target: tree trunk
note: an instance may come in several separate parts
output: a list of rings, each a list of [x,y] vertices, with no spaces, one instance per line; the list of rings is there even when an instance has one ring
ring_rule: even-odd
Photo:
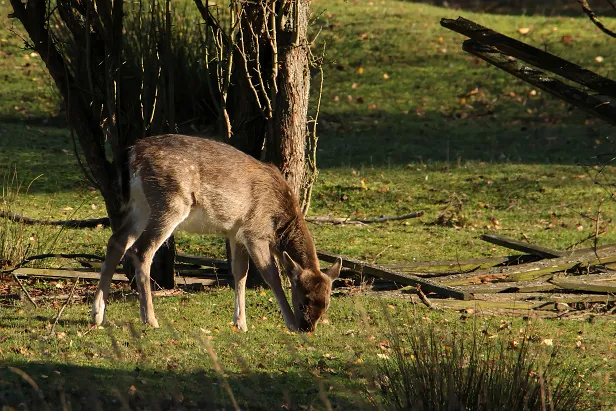
[[[268,143],[266,159],[277,165],[299,201],[305,181],[305,169],[306,165],[305,154],[307,131],[307,119],[310,85],[309,54],[309,46],[307,40],[308,17],[310,4],[308,0],[293,0],[289,14],[290,23],[280,28],[278,35],[278,54],[279,58],[278,89],[272,121],[272,135]]]

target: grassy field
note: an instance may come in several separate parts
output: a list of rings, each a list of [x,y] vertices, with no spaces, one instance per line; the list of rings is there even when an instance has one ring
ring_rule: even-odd
[[[602,168],[602,186],[594,184],[596,159],[609,159],[613,150],[614,129],[461,52],[462,37],[439,26],[439,18],[463,16],[542,48],[610,77],[614,74],[613,42],[583,17],[489,15],[392,0],[374,1],[314,0],[315,28],[321,30],[315,45],[326,46],[325,81],[320,119],[319,164],[321,169],[313,199],[312,215],[377,217],[424,210],[422,219],[371,226],[338,226],[310,225],[318,248],[379,263],[420,260],[437,260],[499,255],[507,253],[477,239],[482,233],[495,231],[557,249],[588,246],[595,229],[594,219],[600,206],[605,233],[599,237],[600,245],[616,241],[611,217],[616,209],[609,190],[616,168]],[[69,305],[52,336],[48,325],[60,306],[51,303],[34,310],[17,303],[0,307],[0,364],[25,370],[56,405],[63,391],[83,408],[93,395],[105,409],[121,406],[142,407],[155,397],[171,408],[231,405],[224,381],[212,366],[205,341],[211,341],[225,371],[225,377],[242,406],[264,407],[271,404],[327,408],[324,391],[334,406],[371,407],[381,393],[371,385],[389,327],[382,309],[390,310],[396,329],[408,323],[411,307],[405,294],[385,297],[340,292],[333,300],[328,322],[310,337],[287,334],[269,291],[251,291],[248,299],[250,332],[243,336],[231,330],[232,290],[218,290],[156,299],[158,313],[167,325],[155,332],[134,323],[139,312],[129,293],[111,303],[109,314],[114,324],[87,334],[88,304]],[[5,194],[19,186],[11,179],[16,171],[21,194],[12,202],[1,206],[33,217],[61,219],[104,216],[103,198],[86,183],[74,158],[71,134],[63,127],[61,105],[38,57],[23,49],[22,30],[6,17],[11,6],[0,0],[0,166]],[[553,339],[564,357],[579,363],[582,384],[588,384],[589,401],[606,406],[614,401],[614,319],[609,317],[589,323],[537,319],[532,325],[537,347],[545,339]],[[24,235],[30,251],[89,252],[103,255],[108,229],[66,230],[30,227]],[[32,387],[5,368],[0,368],[0,404],[34,400]],[[224,257],[223,243],[218,239],[178,234],[178,251],[212,257]],[[460,313],[433,313],[418,308],[414,316],[445,330],[470,327],[476,321],[460,321]],[[479,328],[500,329],[501,320],[508,324],[504,342],[526,325],[522,319],[478,315]],[[361,306],[369,312],[369,327],[362,323]],[[57,287],[34,280],[29,287]],[[521,27],[530,29],[526,36],[517,32]],[[606,19],[614,28],[616,19]],[[54,266],[71,262],[53,261]]]

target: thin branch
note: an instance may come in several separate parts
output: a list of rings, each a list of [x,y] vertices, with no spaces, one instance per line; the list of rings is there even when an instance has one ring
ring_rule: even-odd
[[[255,70],[258,76],[259,84],[262,94],[265,100],[267,106],[267,110],[265,113],[265,119],[268,120],[272,118],[274,113],[273,102],[270,98],[265,88],[265,83],[263,79],[261,66],[260,63],[260,51],[259,36],[255,33],[254,29],[249,22],[249,28],[251,32],[255,46],[255,51],[256,53],[255,58],[256,66]]]
[[[216,18],[214,18],[209,10],[209,4],[205,6],[201,0],[194,0],[197,7],[202,17],[208,26],[211,27],[221,34],[223,42],[229,45],[230,43],[229,38],[223,30],[218,22]]]
[[[262,113],[265,114],[264,110],[261,103],[258,92],[254,86],[250,72],[248,64],[248,60],[247,55],[245,49],[245,43],[243,29],[240,22],[240,27],[239,31],[240,37],[240,46],[234,43],[234,46],[237,50],[244,64],[244,69],[247,81],[250,88],[254,95],[257,106]],[[268,101],[268,106],[271,114],[271,108]]]
[[[13,271],[11,274],[22,290],[30,302],[34,307],[38,307],[38,306],[34,300],[32,298],[25,287],[21,281]]]
[[[593,245],[596,257],[599,258],[597,251],[598,242],[600,230],[601,210],[602,204],[603,206],[604,199],[602,198],[598,206],[596,219],[595,222],[594,238]]]
[[[75,291],[77,285],[79,281],[79,277],[77,277],[71,290],[68,297],[59,311],[57,315],[54,320],[53,324],[50,331],[50,335],[53,335],[55,331],[56,326],[63,312],[68,305],[71,301]]]
[[[415,218],[423,216],[423,211],[418,212],[414,212],[409,214],[399,216],[387,217],[382,217],[374,219],[354,219],[335,217],[314,216],[305,218],[306,221],[316,223],[344,224],[363,224],[380,223],[390,221],[395,221],[408,219]]]
[[[306,216],[310,208],[311,198],[313,187],[318,175],[318,170],[316,164],[318,137],[317,130],[318,120],[322,98],[324,76],[322,64],[325,52],[326,45],[324,43],[321,57],[317,62],[320,74],[320,82],[316,108],[312,126],[312,133],[307,133],[307,142],[308,156],[307,154],[308,175],[305,180],[304,192],[301,209],[304,216]],[[312,58],[314,62],[316,59]],[[309,47],[310,54],[312,55]]]
[[[583,11],[587,14],[588,18],[602,31],[609,36],[616,38],[616,32],[613,31],[605,27],[605,25],[599,20],[597,16],[594,12],[590,7],[587,0],[578,0],[578,1],[582,7]],[[614,4],[610,1],[609,1],[613,8]]]

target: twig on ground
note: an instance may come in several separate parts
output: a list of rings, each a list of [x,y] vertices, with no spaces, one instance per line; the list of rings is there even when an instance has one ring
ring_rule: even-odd
[[[416,292],[420,299],[429,309],[434,310],[441,310],[441,309],[432,303],[423,292],[420,285],[416,285]]]
[[[33,306],[38,308],[38,306],[34,300],[32,298],[25,287],[21,281],[17,276],[15,273],[11,273],[13,277],[20,287],[30,302]]]
[[[56,326],[63,312],[68,305],[71,301],[73,297],[76,287],[77,286],[79,281],[79,276],[75,281],[70,293],[69,293],[68,297],[59,311],[56,317],[55,318],[50,331],[50,335],[53,335],[55,331]]]
[[[11,221],[17,222],[29,225],[46,225],[61,226],[71,228],[94,228],[98,226],[109,227],[110,223],[109,218],[107,217],[93,219],[75,220],[43,220],[31,218],[17,213],[8,212],[4,211],[0,211],[0,218],[5,218]]]
[[[372,264],[375,264],[377,259],[390,248],[393,246],[390,244],[388,245],[378,253],[377,253],[372,261]]]
[[[338,217],[314,216],[305,218],[306,221],[316,223],[343,224],[363,224],[380,223],[390,221],[395,221],[408,219],[415,218],[423,216],[423,211],[410,213],[405,215],[388,217],[385,216],[373,219],[353,219]]]

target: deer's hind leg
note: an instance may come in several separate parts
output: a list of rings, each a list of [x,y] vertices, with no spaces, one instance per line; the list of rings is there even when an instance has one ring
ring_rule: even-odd
[[[105,303],[108,297],[109,290],[113,274],[117,266],[126,252],[134,243],[140,235],[144,227],[147,220],[147,216],[139,218],[131,213],[121,227],[110,238],[107,244],[107,250],[105,260],[102,266],[99,284],[94,300],[92,308],[92,320],[95,325],[101,325],[104,321]]]
[[[141,235],[134,244],[130,254],[133,260],[136,270],[136,277],[139,296],[141,320],[145,323],[157,328],[158,322],[154,312],[152,301],[150,278],[150,273],[152,261],[155,253],[160,247],[172,234],[176,227],[190,214],[190,205],[168,205],[157,212],[153,210],[146,226]]]

